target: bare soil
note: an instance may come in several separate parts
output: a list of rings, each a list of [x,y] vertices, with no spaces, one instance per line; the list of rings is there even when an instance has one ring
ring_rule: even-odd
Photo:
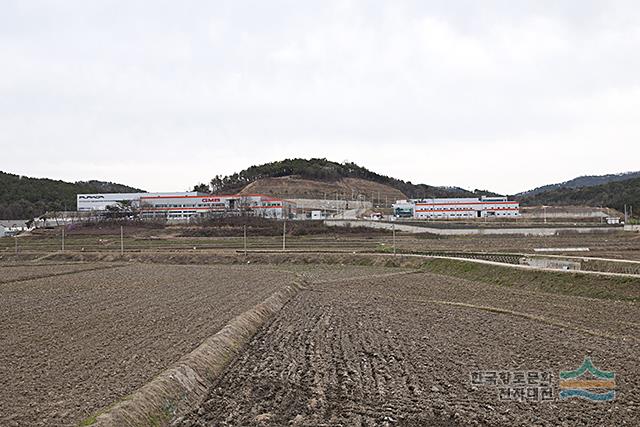
[[[252,340],[247,351],[234,362],[211,390],[208,400],[198,409],[177,424],[184,426],[255,425],[353,426],[430,425],[636,425],[639,418],[640,350],[639,310],[635,303],[559,295],[466,280],[437,274],[405,273],[391,276],[346,280],[317,281],[300,294]],[[553,401],[502,401],[495,387],[472,385],[471,371],[552,371]],[[616,372],[616,399],[611,403],[557,399],[558,373],[562,370],[573,370],[580,366],[585,356],[590,356],[597,367]]]
[[[215,333],[232,318],[258,304],[282,286],[303,277],[307,286],[270,322],[266,324],[216,382],[204,404],[176,424],[184,426],[253,425],[349,426],[408,425],[636,425],[640,415],[640,310],[636,301],[639,285],[634,279],[587,277],[545,272],[522,272],[445,260],[428,263],[407,257],[364,257],[347,254],[255,254],[244,257],[181,252],[174,254],[140,254],[139,259],[155,263],[114,262],[61,263],[62,259],[92,259],[90,254],[61,254],[46,265],[0,264],[0,374],[0,426],[72,426],[131,393]],[[553,401],[502,401],[496,387],[472,385],[470,372],[477,371],[552,371]],[[557,399],[559,371],[579,368],[584,356],[591,356],[596,367],[616,373],[616,399],[609,403]],[[206,262],[243,263],[238,265],[167,265]]]
[[[25,277],[49,273],[49,277],[0,284],[0,379],[0,426],[70,426],[130,393],[199,345],[206,338],[215,333],[232,318],[265,299],[281,286],[294,278],[293,274],[260,266],[176,266],[133,264],[127,266],[101,269],[104,264],[84,264],[82,268],[93,267],[93,271],[84,271],[65,275],[79,266],[0,267],[0,277]]]
[[[349,198],[352,194],[359,195],[366,195],[367,200],[370,200],[372,193],[374,198],[389,202],[406,198],[402,192],[390,186],[358,178],[344,178],[335,182],[326,182],[311,180],[288,176],[289,177],[266,178],[255,181],[247,185],[239,194],[270,194],[278,197],[289,198],[304,198],[321,199],[326,198],[331,199],[337,193]]]
[[[0,265],[0,284],[27,280],[54,276],[58,276],[80,272],[98,270],[111,268],[122,264],[111,264],[105,263],[98,264],[76,263],[67,263],[63,264],[38,264],[26,265],[22,264],[14,265]]]

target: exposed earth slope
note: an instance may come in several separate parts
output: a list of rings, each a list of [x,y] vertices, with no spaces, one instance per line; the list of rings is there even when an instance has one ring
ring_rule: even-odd
[[[404,193],[388,185],[357,178],[343,178],[334,182],[328,182],[318,181],[296,177],[288,176],[287,177],[269,178],[260,179],[249,184],[241,190],[240,194],[260,194],[264,193],[279,197],[321,199],[325,198],[332,199],[336,197],[350,199],[359,195],[364,196],[367,200],[376,199],[393,201],[407,197]]]

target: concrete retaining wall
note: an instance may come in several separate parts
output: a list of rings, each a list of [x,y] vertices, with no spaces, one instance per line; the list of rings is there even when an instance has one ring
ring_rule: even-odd
[[[369,201],[347,200],[314,199],[286,199],[295,203],[297,208],[332,211],[350,209],[368,209],[372,208],[372,203]]]
[[[569,270],[576,271],[581,270],[581,263],[577,261],[573,261],[557,259],[541,258],[537,257],[533,258],[527,257],[521,259],[521,265],[527,265],[533,267],[547,269],[552,269]]]

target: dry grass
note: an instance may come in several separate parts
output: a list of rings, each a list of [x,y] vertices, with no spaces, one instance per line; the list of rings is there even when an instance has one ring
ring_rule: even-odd
[[[486,265],[462,261],[442,259],[430,259],[423,264],[423,268],[429,272],[509,287],[521,288],[549,293],[603,299],[635,302],[640,301],[640,282],[637,278],[617,277],[607,277],[574,273],[540,271],[516,269],[491,265]]]

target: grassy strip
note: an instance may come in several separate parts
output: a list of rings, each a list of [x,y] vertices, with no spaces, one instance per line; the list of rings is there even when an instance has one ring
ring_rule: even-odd
[[[636,302],[640,301],[640,280],[635,278],[619,277],[605,277],[593,275],[527,270],[468,262],[463,260],[432,259],[424,261],[423,268],[429,272],[451,276],[503,286],[519,288],[548,293],[612,300]]]

